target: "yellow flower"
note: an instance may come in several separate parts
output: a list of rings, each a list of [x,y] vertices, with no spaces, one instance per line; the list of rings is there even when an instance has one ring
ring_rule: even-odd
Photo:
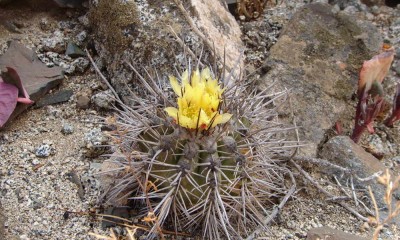
[[[193,129],[199,128],[202,129],[207,129],[211,127],[215,127],[218,124],[226,123],[231,118],[232,114],[226,113],[220,114],[218,109],[221,102],[221,97],[224,90],[218,84],[218,80],[211,77],[210,69],[204,68],[200,74],[199,70],[194,71],[190,79],[187,71],[184,72],[181,77],[181,86],[175,77],[171,76],[169,78],[172,88],[178,97],[177,100],[178,109],[174,107],[168,107],[164,109],[170,117],[171,117],[180,125],[186,128]]]

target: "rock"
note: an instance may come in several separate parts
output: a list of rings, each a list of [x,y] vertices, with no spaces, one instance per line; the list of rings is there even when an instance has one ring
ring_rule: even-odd
[[[337,136],[332,138],[322,146],[320,153],[320,157],[328,160],[337,165],[350,169],[360,178],[367,178],[378,172],[384,173],[386,168],[379,160],[369,153],[368,153],[360,146],[355,143],[347,136]],[[377,201],[380,207],[385,206],[383,199],[385,195],[385,190],[383,186],[377,183],[375,179],[368,181],[360,181],[356,178],[353,178],[355,188],[366,188],[370,184]],[[321,169],[321,171],[329,175],[341,176],[341,173],[334,169]],[[349,179],[340,179],[344,184]]]
[[[15,41],[13,41],[6,52],[0,57],[0,68],[3,68],[7,66],[15,69],[20,77],[23,84],[32,101],[37,101],[51,89],[59,85],[64,77],[60,67],[48,68],[39,60],[34,52]],[[22,104],[18,104],[8,122],[9,122],[28,107],[28,105]]]
[[[69,74],[69,75],[74,73],[76,69],[75,66],[66,62],[60,62],[59,65],[63,70],[63,71],[65,74]]]
[[[314,228],[310,229],[307,233],[307,240],[319,240],[323,239],[330,240],[368,240],[369,238],[360,237],[356,235],[347,233],[342,231],[338,230],[328,227],[317,227],[319,228]]]
[[[350,123],[354,114],[354,109],[351,98],[356,88],[358,80],[358,72],[364,60],[368,59],[380,49],[382,41],[378,30],[370,24],[357,21],[342,12],[336,14],[332,13],[332,7],[325,4],[309,4],[299,10],[284,28],[278,41],[272,48],[266,64],[272,68],[267,74],[261,77],[261,82],[265,88],[276,82],[276,90],[291,89],[291,98],[292,108],[297,119],[297,123],[300,127],[300,138],[310,144],[301,148],[301,155],[316,156],[318,144],[325,142],[325,134],[339,119],[343,122]],[[290,111],[286,108],[282,108],[281,112],[284,116]]]
[[[68,101],[73,94],[73,91],[68,89],[66,90],[61,90],[55,93],[44,97],[35,103],[35,107],[39,108],[44,106],[51,105]]]
[[[100,129],[96,128],[85,134],[84,141],[84,153],[86,157],[88,157],[92,158],[100,156],[100,155],[105,153],[109,148],[107,145],[108,139],[106,135],[102,133]]]
[[[74,129],[73,126],[67,123],[63,123],[61,131],[64,135],[68,135],[73,133]]]
[[[391,153],[387,144],[387,141],[383,141],[383,139],[379,136],[376,134],[371,134],[373,135],[369,135],[367,140],[365,144],[365,147],[366,151],[370,153],[375,157],[379,159],[381,159],[386,156],[390,155],[390,153]]]
[[[35,154],[37,157],[44,158],[50,156],[51,152],[52,154],[52,149],[50,145],[48,144],[43,144],[41,145],[36,149]]]
[[[114,109],[115,101],[115,99],[111,96],[113,96],[111,90],[105,90],[107,91],[100,92],[94,95],[93,95],[91,99],[93,103],[97,108],[102,109],[109,110]]]
[[[68,42],[67,48],[65,52],[65,55],[69,56],[73,58],[81,57],[86,56],[86,53],[82,50],[75,44],[71,42]]]
[[[85,69],[86,70],[90,63],[86,58],[80,57],[78,59],[74,60],[71,64],[76,70],[77,71],[80,73],[84,73]]]
[[[77,40],[79,45],[82,45],[83,43],[87,38],[87,32],[85,31],[84,31],[80,32],[80,33],[76,35],[76,40]],[[86,54],[85,55],[86,57]]]
[[[76,99],[76,104],[78,108],[85,109],[89,108],[90,103],[90,99],[91,91],[82,91],[78,93],[77,92]]]
[[[101,164],[101,168],[100,173],[95,176],[100,184],[100,189],[104,192],[104,196],[107,196],[107,203],[111,206],[127,206],[129,194],[128,195],[129,189],[122,192],[116,193],[111,193],[114,195],[109,195],[111,187],[115,184],[115,180],[118,175],[118,171],[112,171],[112,169],[118,169],[119,165],[117,164],[116,160],[121,153],[113,154],[111,156],[109,160],[105,161]]]
[[[63,53],[65,50],[65,37],[63,32],[59,30],[56,30],[50,37],[42,40],[43,48],[44,51],[49,51],[59,53]]]
[[[191,0],[191,8],[196,18],[196,26],[202,31],[206,38],[213,45],[209,47],[215,46],[216,53],[219,58],[223,59],[225,53],[225,63],[228,70],[236,69],[238,73],[240,67],[243,67],[243,58],[238,63],[241,53],[241,51],[244,47],[241,38],[241,31],[239,26],[235,19],[223,5],[220,1],[210,0]]]

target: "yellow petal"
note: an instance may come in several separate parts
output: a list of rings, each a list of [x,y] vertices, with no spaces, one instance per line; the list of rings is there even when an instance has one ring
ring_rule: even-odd
[[[193,88],[196,88],[199,84],[201,79],[200,78],[200,74],[199,70],[197,70],[192,73],[191,84]]]
[[[222,124],[228,122],[232,116],[232,114],[227,113],[223,113],[225,114],[217,115],[215,118],[212,124],[212,127],[214,127],[218,124]]]
[[[202,129],[207,128],[209,124],[210,120],[210,119],[207,115],[203,109],[201,109],[200,112],[199,120],[198,121],[198,126],[197,123],[197,118],[196,121],[196,126]]]
[[[207,80],[211,79],[211,73],[209,68],[206,68],[202,70],[201,75],[201,79],[204,80],[202,81]]]
[[[182,94],[181,87],[178,82],[177,79],[173,76],[169,76],[170,83],[172,87],[174,92],[175,92],[180,98]]]
[[[163,110],[166,111],[168,115],[176,120],[177,118],[178,113],[178,109],[177,109],[173,107],[168,107]]]
[[[185,86],[189,83],[188,78],[188,72],[186,69],[182,74],[181,79],[182,83],[182,87],[187,87]]]
[[[194,123],[194,119],[192,119],[183,115],[179,115],[179,119],[177,121],[179,122],[179,126],[180,125],[187,128],[194,129],[196,126],[197,121],[195,122]]]

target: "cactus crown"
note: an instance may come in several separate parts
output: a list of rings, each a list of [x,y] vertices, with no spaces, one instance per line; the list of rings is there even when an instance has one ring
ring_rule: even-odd
[[[115,125],[114,137],[120,145],[119,151],[109,161],[113,170],[107,169],[107,173],[115,180],[104,194],[111,204],[126,204],[130,200],[143,206],[143,217],[152,215],[149,238],[153,238],[164,229],[170,229],[176,232],[191,232],[201,236],[205,239],[218,239],[222,238],[235,239],[244,237],[254,228],[263,224],[265,218],[270,212],[272,203],[276,203],[287,190],[283,179],[288,170],[277,159],[277,155],[286,153],[290,149],[283,133],[288,129],[278,122],[274,103],[276,99],[285,96],[285,92],[269,93],[270,89],[260,91],[251,83],[232,75],[230,81],[237,80],[232,84],[225,78],[226,88],[222,87],[209,69],[182,72],[180,82],[174,77],[169,77],[170,84],[177,99],[170,99],[170,94],[163,92],[162,83],[151,78],[146,81],[141,77],[142,82],[155,101],[134,96],[137,106],[123,106]]]

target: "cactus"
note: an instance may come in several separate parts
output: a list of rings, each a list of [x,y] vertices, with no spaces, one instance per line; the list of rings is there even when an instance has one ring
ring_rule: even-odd
[[[269,94],[270,89],[258,90],[253,84],[235,76],[237,80],[233,82],[233,74],[222,78],[225,82],[219,82],[208,68],[193,71],[189,68],[180,76],[180,82],[174,77],[170,76],[170,84],[173,91],[164,91],[166,83],[150,78],[147,82],[143,77],[139,77],[149,94],[142,97],[143,93],[132,93],[138,106],[122,105],[117,118],[109,118],[107,122],[114,125],[113,137],[120,146],[119,153],[109,160],[114,167],[105,171],[115,179],[113,184],[104,195],[110,203],[126,204],[128,200],[143,205],[141,214],[145,222],[150,225],[149,238],[153,238],[165,230],[184,233],[190,232],[200,236],[204,239],[240,239],[248,235],[255,227],[263,226],[265,220],[271,212],[273,204],[277,204],[288,189],[285,185],[285,175],[289,171],[278,157],[281,153],[288,155],[295,143],[285,140],[285,131],[292,129],[278,122],[275,103],[276,99],[286,97],[286,92]],[[138,72],[130,65],[134,72]]]

